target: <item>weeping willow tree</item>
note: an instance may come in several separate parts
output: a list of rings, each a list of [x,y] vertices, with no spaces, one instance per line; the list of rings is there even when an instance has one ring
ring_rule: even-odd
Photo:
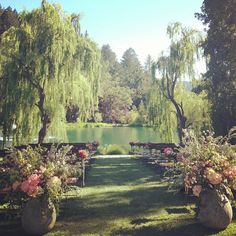
[[[161,76],[161,90],[163,95],[167,100],[171,102],[175,109],[177,120],[177,130],[180,142],[182,143],[183,131],[186,127],[187,116],[185,116],[183,104],[178,102],[175,95],[176,85],[184,78],[190,80],[194,78],[195,74],[194,66],[197,59],[199,55],[200,49],[199,45],[202,40],[202,36],[199,31],[192,29],[184,27],[179,23],[175,23],[169,25],[167,29],[167,34],[170,40],[170,46],[167,55],[162,55],[158,60],[155,66]]]
[[[147,105],[149,123],[158,129],[158,134],[160,135],[160,139],[164,142],[171,142],[176,139],[175,131],[176,123],[175,114],[173,113],[173,109],[171,103],[164,97],[162,92],[161,90],[161,86],[160,81],[156,80],[153,80],[151,89],[150,90],[147,97],[148,103],[148,107]]]
[[[12,27],[3,34],[0,60],[1,68],[1,76],[4,81],[4,93],[5,100],[2,108],[3,114],[3,132],[5,137],[9,136],[12,132],[12,125],[16,123],[16,129],[13,131],[14,143],[22,143],[30,141],[37,131],[38,133],[38,144],[43,142],[50,127],[58,127],[65,118],[65,108],[68,103],[72,102],[80,107],[80,113],[83,120],[92,114],[97,104],[97,97],[99,86],[100,66],[99,68],[100,55],[99,51],[94,43],[88,39],[78,36],[78,29],[72,25],[74,16],[66,15],[59,6],[52,5],[43,0],[41,7],[31,12],[22,12],[20,15],[20,26],[17,28]]]

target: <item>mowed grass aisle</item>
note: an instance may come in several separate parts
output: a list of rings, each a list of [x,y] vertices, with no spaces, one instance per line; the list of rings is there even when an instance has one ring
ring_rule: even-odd
[[[97,158],[90,171],[87,177],[87,183],[86,187],[79,191],[79,197],[65,201],[63,205],[64,209],[60,217],[54,230],[46,235],[50,236],[65,235],[142,235],[146,236],[159,235],[194,235],[198,236],[205,235],[215,235],[216,232],[212,232],[201,226],[195,221],[194,215],[193,204],[191,204],[189,198],[181,194],[174,195],[173,191],[168,190],[168,183],[153,169],[148,166],[142,164],[138,158],[118,157],[107,157],[105,158]],[[225,231],[216,235],[233,235],[231,226]]]

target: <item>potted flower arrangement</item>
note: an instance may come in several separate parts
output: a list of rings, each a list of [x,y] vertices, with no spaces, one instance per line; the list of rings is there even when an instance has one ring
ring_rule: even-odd
[[[55,203],[57,203],[61,195],[67,188],[72,178],[80,175],[80,162],[71,166],[71,162],[75,163],[76,156],[70,153],[71,147],[67,146],[62,147],[59,149],[53,145],[49,150],[40,146],[33,148],[29,146],[27,148],[22,150],[12,149],[9,155],[5,157],[1,166],[0,179],[0,189],[8,189],[6,196],[6,202],[8,202],[11,207],[20,207],[22,210],[22,215],[21,219],[24,230],[28,233],[36,235],[42,235],[54,227],[56,220],[56,214]]]
[[[208,227],[216,229],[225,229],[232,220],[232,209],[231,205],[233,198],[232,190],[236,189],[236,146],[230,144],[230,140],[235,136],[236,129],[232,129],[227,137],[214,137],[214,133],[208,132],[204,132],[200,138],[193,135],[189,136],[185,141],[184,146],[180,148],[176,158],[177,162],[173,170],[176,175],[171,176],[174,180],[179,179],[184,187],[186,193],[199,197],[199,207],[198,218],[202,224]]]

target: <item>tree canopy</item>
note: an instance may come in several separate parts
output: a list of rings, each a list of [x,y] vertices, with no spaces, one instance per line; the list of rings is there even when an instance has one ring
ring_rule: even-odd
[[[64,13],[60,6],[52,5],[43,0],[41,7],[30,12],[23,11],[20,15],[20,23],[19,27],[12,27],[3,34],[1,45],[1,75],[4,81],[5,95],[4,93],[5,101],[3,105],[3,124],[5,136],[11,134],[13,122],[16,126],[14,137],[16,143],[29,141],[39,129],[38,142],[43,142],[49,127],[59,125],[65,118],[65,109],[66,105],[72,102],[78,104],[80,108],[80,115],[82,119],[87,118],[94,110],[97,104],[97,97],[99,85],[100,66],[99,68],[100,53],[96,45],[91,40],[84,38],[78,36],[77,31],[73,26],[71,20],[71,16]]]

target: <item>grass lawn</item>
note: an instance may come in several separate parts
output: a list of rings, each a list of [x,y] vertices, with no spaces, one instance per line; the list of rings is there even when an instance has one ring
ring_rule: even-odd
[[[79,235],[84,236],[99,235],[103,236],[110,235],[117,235],[168,236],[205,236],[209,235],[228,236],[236,235],[236,220],[225,230],[220,232],[210,230],[198,224],[195,218],[195,208],[194,199],[180,194],[174,195],[173,191],[168,190],[168,183],[159,175],[157,170],[143,164],[139,158],[117,157],[95,159],[96,160],[87,177],[87,186],[82,189],[76,189],[68,193],[66,199],[62,202],[61,211],[54,229],[47,236],[67,236]],[[0,235],[21,235],[19,230],[16,234],[2,234],[0,229]]]
[[[169,191],[167,182],[161,178],[155,170],[140,163],[139,159],[134,159],[123,157],[119,158],[105,158],[97,159],[87,178],[87,186],[79,192],[79,198],[64,201],[63,206],[63,210],[54,230],[46,235],[48,236],[65,235],[142,235],[146,236],[159,235],[194,235],[198,236],[209,235],[236,235],[236,222],[232,223],[225,231],[217,232],[207,229],[198,224],[195,218],[194,204],[192,199],[181,194],[174,195],[172,191]]]

